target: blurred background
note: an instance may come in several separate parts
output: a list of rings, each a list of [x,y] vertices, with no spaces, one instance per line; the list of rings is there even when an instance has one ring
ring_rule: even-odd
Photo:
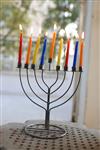
[[[1,95],[1,124],[12,122],[23,122],[30,119],[44,119],[44,112],[37,107],[30,103],[24,95],[20,86],[18,75],[18,69],[16,68],[17,64],[19,43],[19,24],[22,24],[23,28],[23,61],[23,65],[25,59],[28,43],[28,39],[32,28],[32,39],[33,41],[32,54],[34,49],[36,40],[37,39],[40,28],[42,29],[42,37],[47,30],[48,32],[48,46],[46,51],[45,64],[45,68],[49,67],[48,66],[48,53],[50,49],[50,43],[55,22],[57,26],[57,34],[59,39],[59,31],[63,32],[64,40],[64,47],[61,59],[61,69],[63,69],[65,56],[66,40],[69,33],[71,37],[70,60],[69,65],[71,69],[72,64],[72,60],[74,52],[75,34],[78,32],[80,35],[84,30],[85,34],[84,61],[84,70],[81,83],[80,88],[78,92],[73,99],[63,106],[53,111],[51,115],[51,119],[56,120],[68,121],[79,122],[80,124],[84,124],[88,127],[93,128],[100,128],[99,112],[100,106],[100,94],[99,96],[100,84],[99,80],[100,72],[100,62],[99,58],[100,54],[99,52],[100,48],[99,42],[100,32],[99,26],[100,26],[100,0],[86,0],[1,0],[0,4],[0,67],[0,71],[1,87],[0,91]],[[58,46],[58,42],[57,40],[55,50],[53,63],[51,68],[55,69],[56,65],[57,54]],[[55,77],[55,71],[54,76],[46,74],[46,80],[49,82],[54,81]],[[42,94],[34,84],[36,92],[38,92],[40,96],[45,98],[45,95]],[[70,92],[72,92],[77,81],[78,75],[76,75],[73,86]],[[54,99],[67,87],[64,85],[63,89],[54,95]],[[38,58],[37,67],[38,67],[41,54],[42,49],[40,49]],[[23,79],[26,84],[26,77],[24,69],[23,72]],[[67,77],[67,82],[70,83],[70,73]],[[59,82],[62,80],[63,74],[61,71]],[[32,82],[32,76],[32,72],[30,72],[30,79]],[[40,81],[40,74],[41,73],[37,72],[38,77]],[[27,86],[27,84],[26,88],[31,96],[32,96]],[[33,99],[35,98],[33,95]]]
[[[36,1],[37,0],[18,0],[20,1],[14,0],[15,1],[9,0],[5,0],[1,2],[1,22],[0,26],[1,34],[1,40],[2,61],[1,68],[8,71],[12,70],[16,70],[17,57],[18,53],[19,39],[19,24],[22,24],[23,28],[23,32],[24,42],[23,47],[24,45],[23,52],[23,61],[25,60],[27,45],[28,47],[28,38],[30,35],[32,29],[33,45],[33,49],[34,51],[35,44],[34,42],[36,41],[40,28],[42,31],[42,36],[44,36],[45,32],[48,31],[48,38],[51,39],[52,35],[53,30],[54,32],[54,25],[56,22],[57,28],[57,33],[59,34],[60,29],[64,34],[65,39],[66,38],[68,33],[69,34],[73,35],[73,38],[79,26],[79,11],[80,5],[78,1],[71,0],[65,1],[67,0],[43,0],[45,1],[40,0]],[[48,46],[46,53],[45,61],[48,61],[49,43]],[[39,52],[39,56],[41,56],[41,50],[42,52],[41,48]],[[55,51],[55,56],[54,56],[56,59],[56,52],[58,51]],[[51,40],[48,40],[48,44],[49,42]],[[62,60],[63,58],[65,56],[62,56]],[[72,49],[71,52],[73,54]]]

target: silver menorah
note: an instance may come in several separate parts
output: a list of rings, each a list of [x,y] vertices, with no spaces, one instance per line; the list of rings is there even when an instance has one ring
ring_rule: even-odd
[[[39,66],[39,69],[41,74],[42,84],[44,84],[46,86],[47,90],[42,87],[44,86],[40,84],[38,80],[37,74],[37,70],[35,66],[36,65],[31,65],[31,68],[34,74],[34,77],[39,89],[40,90],[47,95],[45,99],[41,98],[38,94],[38,93],[35,92],[33,87],[31,86],[29,76],[29,69],[28,65],[25,65],[26,72],[26,76],[29,87],[32,92],[38,99],[44,103],[46,107],[43,106],[39,103],[30,97],[23,84],[22,77],[22,70],[21,65],[18,65],[19,71],[19,77],[21,86],[24,93],[29,100],[36,105],[45,111],[45,119],[44,123],[40,124],[32,124],[25,126],[24,130],[26,134],[27,134],[34,137],[38,138],[49,139],[55,139],[61,137],[63,137],[66,133],[65,129],[61,127],[58,125],[50,124],[50,113],[52,110],[57,108],[67,103],[75,94],[79,86],[80,81],[81,79],[82,69],[80,66],[78,71],[76,68],[71,68],[73,69],[69,71],[68,68],[64,67],[63,72],[62,82],[58,85],[59,74],[60,70],[58,65],[55,70],[56,74],[55,82],[50,85],[50,87],[46,81],[45,82],[44,72],[46,72],[47,71],[42,68],[44,67]],[[66,82],[66,74],[68,73],[71,72],[72,74],[71,78],[70,83],[67,89],[65,89],[65,91],[61,93],[61,95],[57,98],[53,100],[52,99],[51,95],[55,93],[63,86],[64,82]],[[79,72],[79,78],[76,87],[73,92],[72,92],[70,97],[67,97],[66,95],[69,91],[73,83],[73,82],[75,75],[76,72]],[[51,71],[51,64],[49,60],[48,71]],[[62,99],[65,95],[66,97],[66,99],[63,103]],[[59,105],[58,103],[61,99],[61,103]],[[55,86],[56,85],[58,86],[54,89],[53,87]],[[53,106],[50,105],[53,104]],[[53,88],[53,91],[52,89]]]

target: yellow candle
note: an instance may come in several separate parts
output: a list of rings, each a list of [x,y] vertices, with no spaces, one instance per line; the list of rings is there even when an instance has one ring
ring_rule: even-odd
[[[63,38],[61,38],[60,41],[58,53],[57,66],[60,66],[61,57],[63,46]]]
[[[41,38],[39,34],[36,44],[34,51],[33,57],[32,64],[36,64],[37,57],[39,48],[40,46],[40,42]]]
[[[32,36],[29,37],[29,42],[27,51],[26,60],[25,64],[28,65],[29,65],[30,61],[30,56],[32,45]]]

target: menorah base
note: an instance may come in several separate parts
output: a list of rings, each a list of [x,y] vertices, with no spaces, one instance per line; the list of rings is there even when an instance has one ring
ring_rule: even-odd
[[[24,129],[24,130],[26,134],[36,138],[45,139],[55,139],[60,138],[66,135],[66,133],[65,129],[62,128],[58,126],[54,125],[49,125],[49,129],[47,129],[45,128],[45,124],[29,124],[31,125],[27,125]]]

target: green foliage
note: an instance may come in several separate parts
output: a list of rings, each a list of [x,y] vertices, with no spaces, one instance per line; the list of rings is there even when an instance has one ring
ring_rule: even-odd
[[[28,11],[32,0],[20,0],[18,1],[14,0],[16,1],[10,0],[2,0],[1,3],[0,8],[1,6],[0,17],[1,22],[0,29],[0,30],[2,42],[0,42],[0,44],[2,52],[7,54],[8,53],[13,54],[15,53],[14,49],[18,49],[16,42],[18,40],[16,37],[18,36],[19,30],[19,24],[25,25],[24,26],[24,31],[25,29],[25,28],[30,22]],[[13,41],[14,40],[9,38],[12,37],[17,40]],[[21,3],[16,3],[19,2]]]
[[[66,25],[71,22],[75,22],[78,17],[79,11],[79,1],[75,0],[52,0],[54,4],[54,7],[49,7],[48,14],[43,25],[46,29],[50,28],[54,25],[55,21],[59,27],[60,25],[60,28],[65,28]],[[67,15],[67,17],[65,13],[69,14]]]
[[[32,1],[33,0],[22,0],[22,7],[26,8],[28,10],[30,5]]]
[[[23,30],[24,38],[25,41],[25,31],[27,31],[28,26],[31,22],[32,19],[30,19],[30,13],[29,11],[31,3],[34,0],[0,0],[0,30],[1,40],[0,42],[1,52],[8,57],[10,56],[8,55],[13,55],[13,57],[18,50],[19,24],[22,24],[24,28]],[[55,21],[60,28],[65,28],[65,27],[68,23],[76,21],[77,17],[78,19],[79,9],[79,5],[78,0],[49,0],[53,2],[54,7],[49,7],[48,10],[48,15],[47,15],[43,24],[43,30],[51,29],[55,23]],[[40,7],[47,1],[45,0],[37,0],[38,4],[40,3]],[[50,45],[48,45],[47,50],[47,55],[46,55],[48,58],[50,47]],[[34,16],[36,13],[34,9],[35,8],[34,6],[32,12]],[[68,16],[64,16],[65,13],[68,13]],[[73,8],[70,7],[73,6]],[[47,62],[47,57],[46,60]]]

